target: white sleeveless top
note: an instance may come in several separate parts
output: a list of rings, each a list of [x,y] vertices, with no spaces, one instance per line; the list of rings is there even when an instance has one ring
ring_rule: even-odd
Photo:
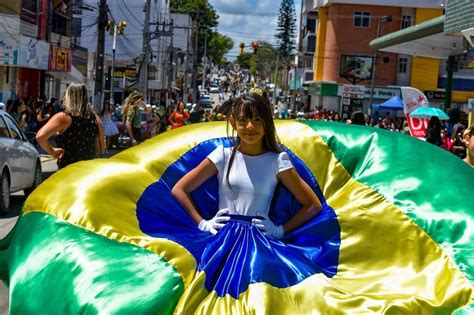
[[[224,209],[228,208],[230,214],[238,214],[242,215],[255,216],[257,212],[263,212],[268,214],[270,205],[277,182],[276,176],[281,172],[289,169],[293,167],[287,153],[283,152],[279,153],[269,152],[256,156],[252,156],[246,155],[237,150],[234,159],[229,176],[230,188],[227,183],[227,171],[230,158],[232,152],[232,148],[226,148],[219,146],[207,157],[214,163],[218,170],[219,198],[219,209]]]

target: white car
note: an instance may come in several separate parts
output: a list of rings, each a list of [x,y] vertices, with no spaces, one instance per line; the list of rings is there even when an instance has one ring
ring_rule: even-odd
[[[25,135],[10,115],[4,111],[0,110],[0,213],[7,214],[10,204],[10,193],[23,190],[27,196],[42,182],[42,172],[40,155],[34,145],[28,141]]]
[[[200,107],[203,108],[213,108],[213,102],[210,96],[206,95],[201,95],[198,104],[199,102]]]
[[[209,88],[209,92],[212,93],[220,93],[221,90],[220,89],[218,85],[210,85]]]

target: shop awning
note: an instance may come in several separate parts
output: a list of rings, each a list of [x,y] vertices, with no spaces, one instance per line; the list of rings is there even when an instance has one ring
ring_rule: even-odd
[[[443,15],[416,25],[388,34],[375,39],[370,42],[370,47],[374,50],[417,56],[441,59],[446,59],[450,56],[463,54],[463,36],[459,34],[444,33],[444,26],[445,16]]]
[[[74,82],[81,83],[85,83],[86,79],[80,71],[73,65],[71,65],[71,71],[69,72],[52,71],[48,71],[47,74],[52,76],[62,81],[60,82],[68,84]]]

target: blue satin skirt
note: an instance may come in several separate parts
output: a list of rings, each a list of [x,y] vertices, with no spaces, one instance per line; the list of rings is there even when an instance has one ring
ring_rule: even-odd
[[[203,271],[205,275],[204,287],[209,292],[216,292],[218,296],[222,297],[228,294],[237,299],[252,283],[266,283],[274,287],[283,288],[295,285],[315,274],[321,273],[332,278],[337,272],[340,242],[340,228],[335,212],[325,201],[314,177],[304,163],[290,151],[286,149],[296,170],[317,194],[323,205],[321,213],[301,227],[287,234],[280,240],[266,236],[250,222],[252,217],[233,215],[231,220],[215,235],[200,231],[171,194],[171,189],[180,178],[195,167],[218,145],[232,145],[224,138],[210,140],[202,143],[184,155],[176,162],[168,168],[159,181],[149,186],[145,191],[137,204],[137,215],[141,230],[154,237],[164,238],[178,243],[187,249],[197,261],[197,272]],[[276,188],[269,212],[270,219],[276,224],[283,224],[302,207],[286,188],[279,184]],[[190,195],[205,219],[211,219],[218,210],[218,185],[216,176],[207,181]]]

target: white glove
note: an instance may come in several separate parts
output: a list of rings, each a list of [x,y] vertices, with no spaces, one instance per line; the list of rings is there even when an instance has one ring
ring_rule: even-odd
[[[282,238],[284,235],[284,230],[282,225],[276,225],[271,221],[266,213],[258,212],[257,215],[262,217],[265,219],[261,219],[257,218],[252,219],[252,224],[262,231],[264,235],[278,239]]]
[[[219,211],[218,211],[214,217],[212,219],[208,220],[203,219],[198,225],[199,230],[206,232],[213,233],[211,234],[216,234],[218,230],[224,226],[230,219],[230,217],[225,215],[230,211],[227,209],[223,209]]]

